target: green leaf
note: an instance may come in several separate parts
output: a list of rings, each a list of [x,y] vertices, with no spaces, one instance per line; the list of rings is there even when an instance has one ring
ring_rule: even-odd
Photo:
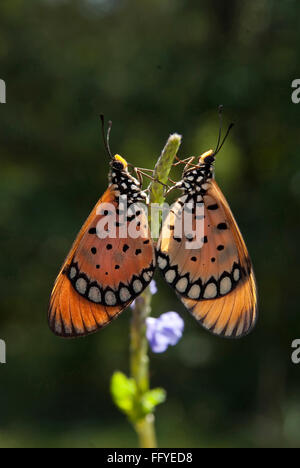
[[[117,407],[122,411],[129,416],[132,412],[134,408],[137,389],[135,381],[127,376],[121,372],[115,372],[112,377],[111,382],[111,392],[113,400]]]
[[[166,399],[166,393],[164,389],[160,388],[157,388],[150,390],[143,395],[141,399],[141,404],[145,415],[153,412],[153,411],[157,405],[163,403]]]

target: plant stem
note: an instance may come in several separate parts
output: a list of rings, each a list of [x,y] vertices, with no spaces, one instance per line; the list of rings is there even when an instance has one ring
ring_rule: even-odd
[[[151,314],[151,304],[152,296],[149,288],[148,288],[136,299],[131,324],[130,365],[131,377],[135,380],[138,391],[138,398],[140,398],[150,389],[149,376],[149,369],[148,346],[146,335],[146,318]],[[173,134],[169,138],[155,167],[154,174],[155,181],[150,186],[150,202],[160,204],[164,203],[164,186],[156,180],[165,184],[167,183],[172,164],[181,142],[181,136],[177,134]],[[157,448],[153,414],[149,414],[144,418],[139,420],[134,423],[134,427],[137,433],[139,440],[140,448]]]
[[[151,302],[152,296],[149,288],[147,288],[143,294],[138,298],[136,300],[132,318],[131,327],[131,377],[135,380],[139,399],[149,390],[149,369],[148,346],[146,335],[146,318],[151,314]],[[154,415],[149,415],[135,422],[134,426],[139,438],[140,447],[145,448],[156,448],[156,439],[154,425]]]

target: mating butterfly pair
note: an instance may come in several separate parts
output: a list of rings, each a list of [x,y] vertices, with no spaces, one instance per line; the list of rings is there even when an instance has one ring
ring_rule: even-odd
[[[138,202],[145,203],[147,197],[142,188],[142,182],[129,173],[127,162],[119,155],[112,157],[107,143],[107,148],[111,158],[110,167],[110,185],[91,213],[78,235],[66,260],[57,278],[51,295],[49,311],[49,326],[55,334],[65,337],[83,336],[94,332],[108,324],[120,314],[151,282],[157,264],[167,282],[176,292],[185,306],[202,325],[214,334],[237,338],[249,333],[255,324],[257,313],[257,296],[254,274],[246,246],[227,202],[213,177],[213,165],[217,151],[204,153],[196,164],[192,164],[192,157],[187,163],[182,180],[173,187],[183,190],[183,195],[177,201],[164,222],[156,249],[152,242],[145,211],[129,211]],[[182,221],[185,210],[191,210],[194,217],[193,226],[196,226],[197,217],[196,206],[202,206],[203,237],[201,247],[190,249],[186,242],[193,241],[193,235],[176,236],[176,224]],[[115,210],[116,216],[114,221],[115,235],[104,237],[100,231],[107,230],[101,223],[110,215],[109,207]],[[133,224],[138,236],[120,236],[120,230]],[[127,199],[127,211],[124,203]]]

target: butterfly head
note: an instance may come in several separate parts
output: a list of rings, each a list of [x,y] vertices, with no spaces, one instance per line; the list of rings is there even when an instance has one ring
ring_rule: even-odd
[[[210,150],[202,154],[199,158],[199,164],[201,165],[210,166],[214,163],[215,159],[215,152],[212,150]]]
[[[128,165],[125,159],[121,156],[117,154],[115,154],[110,163],[112,169],[116,171],[127,171]]]

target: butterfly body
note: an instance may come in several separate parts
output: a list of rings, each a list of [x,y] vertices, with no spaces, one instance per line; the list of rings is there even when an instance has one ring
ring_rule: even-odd
[[[147,195],[142,191],[141,183],[128,172],[127,163],[121,156],[115,155],[111,163],[110,179],[110,185],[91,213],[78,235],[66,259],[56,280],[51,297],[48,317],[50,327],[55,334],[65,337],[83,336],[96,331],[109,323],[121,313],[151,282],[155,266],[155,254],[148,226],[146,213],[142,208],[136,209],[137,203],[146,203]],[[134,239],[128,233],[128,227],[137,235]]]
[[[209,151],[200,157],[198,165],[184,171],[182,180],[175,186],[183,191],[183,195],[178,199],[168,216],[163,225],[157,248],[157,263],[166,281],[177,293],[185,306],[204,327],[215,334],[230,337],[239,337],[248,333],[252,328],[256,320],[256,286],[251,262],[244,241],[228,204],[214,178],[214,151]],[[192,224],[189,228],[191,232],[186,232],[184,224],[184,217],[187,211],[192,213]],[[196,235],[199,230],[199,222],[202,228],[200,243],[196,241]],[[175,236],[179,224],[183,235]]]

